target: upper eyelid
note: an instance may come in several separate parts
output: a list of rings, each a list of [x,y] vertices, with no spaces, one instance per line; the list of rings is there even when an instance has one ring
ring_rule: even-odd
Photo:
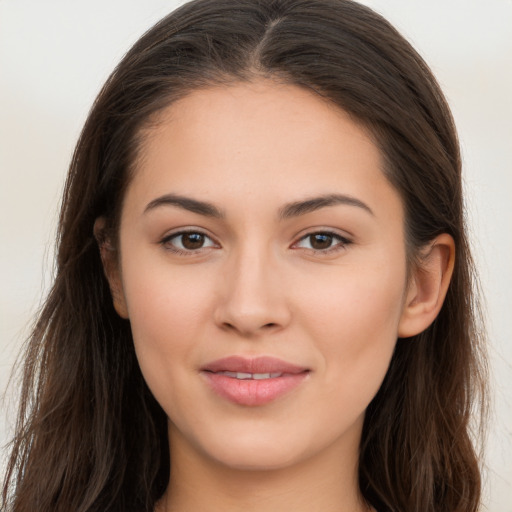
[[[171,248],[170,246],[175,244],[171,243],[174,239],[186,234],[195,233],[203,235],[207,238],[212,242],[214,246],[220,247],[220,245],[216,238],[210,235],[202,230],[197,228],[191,229],[183,229],[183,228],[167,234],[162,237],[158,240],[158,244],[164,247],[168,250],[175,252],[187,253],[190,255],[196,254],[202,251],[209,249],[216,248],[211,246],[196,248],[198,249],[181,249],[178,247]]]
[[[353,243],[352,239],[346,237],[331,230],[313,230],[297,239],[290,247],[291,250],[304,252],[306,254],[315,255],[315,257],[323,258],[334,257],[347,250]],[[316,249],[312,247],[300,247],[299,245],[302,241],[315,234],[328,234],[338,239],[330,246],[324,249]]]
[[[353,242],[348,238],[339,234],[333,232],[319,231],[315,231],[317,232],[312,232],[298,238],[297,241],[292,244],[292,246],[295,245],[311,236],[319,234],[322,234],[331,236],[335,239],[339,239],[340,243],[345,245]]]
[[[215,237],[213,236],[205,230],[201,228],[195,227],[183,227],[181,228],[177,228],[163,235],[160,239],[161,241],[168,240],[173,238],[184,234],[197,233],[205,236],[211,239],[217,243]]]
[[[348,242],[352,243],[354,239],[353,235],[345,231],[340,230],[330,227],[326,227],[318,226],[320,227],[309,228],[297,234],[293,243],[294,244],[303,239],[309,236],[316,234],[328,234],[342,239]]]

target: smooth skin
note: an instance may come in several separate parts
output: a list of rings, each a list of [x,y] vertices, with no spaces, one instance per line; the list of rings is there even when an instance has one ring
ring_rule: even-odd
[[[357,476],[358,450],[365,411],[385,376],[397,338],[421,333],[434,320],[443,302],[453,268],[454,244],[449,235],[441,235],[423,250],[423,264],[407,275],[402,199],[383,174],[380,153],[367,132],[348,115],[308,90],[264,79],[196,91],[168,107],[145,132],[146,137],[133,180],[128,187],[121,215],[119,256],[105,243],[100,248],[117,313],[130,320],[138,360],[148,385],[169,418],[171,476],[168,489],[159,505],[158,512],[180,511],[353,512],[369,510],[359,494]],[[267,405],[252,407],[238,405],[212,392],[200,370],[208,362],[231,355],[276,357],[309,369],[308,377],[295,389]],[[97,219],[95,230],[100,232],[105,220]]]

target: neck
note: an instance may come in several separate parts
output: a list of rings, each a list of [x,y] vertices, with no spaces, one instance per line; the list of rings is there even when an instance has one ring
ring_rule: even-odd
[[[316,510],[324,512],[367,512],[371,510],[363,501],[359,491],[357,473],[357,450],[348,453],[344,447],[332,446],[314,457],[289,466],[277,469],[253,470],[232,468],[205,457],[185,443],[171,443],[171,472],[169,486],[156,512],[216,512],[220,509],[224,512],[281,512],[286,509],[301,512]]]

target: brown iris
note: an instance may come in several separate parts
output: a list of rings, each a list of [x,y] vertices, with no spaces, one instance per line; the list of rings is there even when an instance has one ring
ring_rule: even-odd
[[[333,242],[333,236],[329,234],[325,233],[317,233],[309,236],[312,249],[319,250],[327,249],[331,247]]]
[[[182,239],[182,244],[185,249],[192,250],[201,248],[204,244],[205,239],[205,235],[198,233],[186,233],[181,235]]]

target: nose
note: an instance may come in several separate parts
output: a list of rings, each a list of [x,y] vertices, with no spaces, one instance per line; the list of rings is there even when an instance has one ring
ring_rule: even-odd
[[[236,255],[226,261],[226,265],[220,279],[219,294],[215,312],[215,322],[221,329],[234,332],[247,338],[254,337],[262,334],[280,331],[289,324],[291,316],[288,304],[286,291],[281,278],[281,273],[275,260],[270,254],[258,253],[248,250],[242,254]]]

